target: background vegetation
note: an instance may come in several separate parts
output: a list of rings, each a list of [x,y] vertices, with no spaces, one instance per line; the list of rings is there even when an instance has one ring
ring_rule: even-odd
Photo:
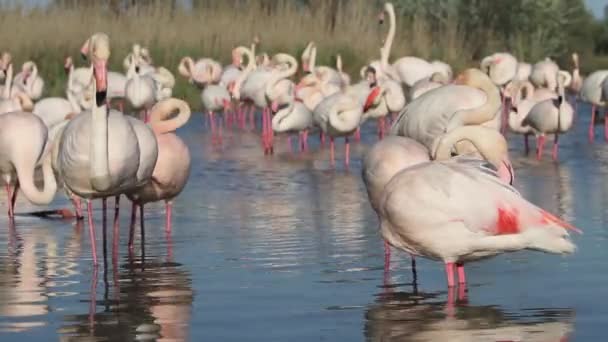
[[[64,87],[63,60],[68,54],[76,57],[82,43],[93,31],[105,31],[111,36],[113,47],[111,65],[113,69],[122,71],[121,63],[132,43],[138,42],[149,47],[157,65],[164,65],[174,72],[179,81],[174,94],[196,101],[199,93],[176,74],[176,67],[181,57],[188,55],[195,57],[209,56],[226,63],[230,63],[230,50],[237,45],[249,45],[257,33],[263,39],[259,50],[275,53],[281,51],[299,55],[308,41],[313,40],[318,44],[318,64],[333,65],[335,53],[341,53],[347,70],[353,77],[365,62],[377,58],[387,27],[378,25],[377,15],[382,8],[382,1],[370,0],[191,0],[187,1],[135,0],[56,0],[43,7],[20,7],[18,2],[3,1],[0,10],[0,49],[11,51],[17,64],[29,58],[36,61],[47,84],[46,95],[62,95]],[[596,20],[586,9],[582,0],[395,0],[398,28],[392,56],[416,55],[425,58],[445,60],[457,70],[476,64],[484,55],[497,51],[508,50],[521,59],[534,62],[548,56],[556,58],[564,69],[570,69],[569,54],[574,51],[580,52],[584,73],[608,66],[608,21]]]

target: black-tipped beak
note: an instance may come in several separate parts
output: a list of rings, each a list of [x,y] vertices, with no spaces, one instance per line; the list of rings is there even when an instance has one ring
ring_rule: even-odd
[[[105,102],[107,97],[107,91],[98,91],[100,92],[96,92],[96,105],[99,107],[106,103]]]
[[[83,60],[86,61],[88,60],[87,55],[86,55],[83,53],[80,54],[80,55]]]
[[[140,70],[140,67],[138,66],[135,67],[135,72],[139,74]]]

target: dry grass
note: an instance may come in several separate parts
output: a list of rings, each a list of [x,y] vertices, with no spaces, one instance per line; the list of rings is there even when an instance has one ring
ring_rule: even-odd
[[[112,49],[111,65],[114,70],[122,70],[121,62],[133,43],[138,42],[149,47],[156,64],[165,66],[174,72],[181,57],[188,55],[195,57],[209,56],[229,64],[231,49],[238,45],[249,45],[254,35],[259,34],[262,40],[259,50],[274,53],[281,51],[299,56],[307,41],[313,40],[317,43],[319,55],[317,59],[320,65],[333,65],[333,57],[337,53],[342,54],[346,70],[354,75],[365,62],[377,58],[387,27],[378,25],[376,18],[380,8],[374,2],[365,0],[350,0],[338,13],[334,33],[329,30],[329,19],[324,8],[317,8],[318,15],[313,15],[309,9],[299,6],[293,1],[281,1],[276,4],[275,12],[270,16],[264,13],[256,1],[247,1],[240,9],[218,1],[212,9],[191,11],[177,10],[171,15],[165,4],[129,11],[118,17],[102,7],[88,7],[73,9],[61,9],[57,8],[27,10],[5,8],[0,11],[0,40],[3,44],[2,48],[11,52],[17,64],[29,58],[36,61],[47,84],[46,95],[62,95],[65,82],[62,65],[64,57],[68,55],[76,56],[83,41],[94,31],[103,31],[109,34],[112,40]],[[459,31],[457,19],[448,22],[440,32],[434,32],[424,20],[415,20],[406,23],[398,18],[398,28],[392,56],[401,56],[412,54],[426,58],[441,58],[459,68],[471,63],[471,57]],[[179,81],[174,95],[187,98],[193,101],[198,98],[196,90],[177,75]]]

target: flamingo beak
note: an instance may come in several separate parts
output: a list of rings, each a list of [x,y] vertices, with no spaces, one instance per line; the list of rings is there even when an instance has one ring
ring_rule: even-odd
[[[374,103],[376,99],[380,94],[381,90],[380,87],[377,87],[377,86],[372,89],[367,98],[364,105],[363,111],[366,112],[371,108]]]
[[[381,12],[378,16],[378,18],[379,24],[383,24],[385,19],[385,17],[384,12]]]
[[[273,113],[276,113],[278,110],[278,103],[277,101],[273,101],[271,104],[271,109]]]
[[[97,92],[103,92],[107,91],[107,60],[103,59],[96,59],[93,64],[95,81],[96,81],[96,86]]]
[[[310,67],[308,62],[303,62],[302,64],[302,68],[305,73],[311,72],[310,71]]]

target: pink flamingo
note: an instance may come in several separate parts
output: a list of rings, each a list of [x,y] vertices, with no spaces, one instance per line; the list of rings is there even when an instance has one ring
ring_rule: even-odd
[[[598,70],[588,75],[582,83],[580,94],[582,100],[591,104],[591,118],[588,131],[589,141],[593,142],[595,133],[594,130],[596,111],[597,107],[606,107],[606,98],[608,98],[608,70]],[[608,142],[608,120],[604,120],[605,122],[604,132],[605,138]],[[606,111],[604,117],[607,118]]]
[[[380,204],[381,230],[383,236],[391,245],[414,255],[444,262],[448,287],[455,287],[454,267],[457,271],[460,286],[466,286],[464,263],[505,253],[526,249],[558,254],[572,253],[576,246],[570,241],[568,231],[577,229],[524,199],[516,190],[496,177],[495,173],[481,162],[465,158],[454,158],[446,161],[432,161],[404,169],[394,176],[385,187]]]
[[[187,78],[190,82],[195,84],[200,87],[202,87],[206,84],[218,83],[220,80],[222,72],[222,66],[216,61],[209,58],[201,58],[195,62],[192,58],[187,56],[187,57],[182,58],[178,66],[178,70],[181,75]],[[213,69],[209,75],[208,68]]]
[[[191,112],[187,103],[181,100],[170,98],[157,103],[151,110],[149,125],[153,130],[158,142],[158,157],[151,179],[144,185],[126,194],[133,202],[133,207],[129,246],[133,246],[133,232],[137,205],[140,209],[140,221],[143,228],[143,212],[144,204],[164,200],[166,208],[166,232],[171,232],[172,200],[179,195],[186,185],[190,171],[190,153],[188,147],[173,131],[186,124],[190,117]],[[172,113],[177,110],[179,114],[169,119]]]

